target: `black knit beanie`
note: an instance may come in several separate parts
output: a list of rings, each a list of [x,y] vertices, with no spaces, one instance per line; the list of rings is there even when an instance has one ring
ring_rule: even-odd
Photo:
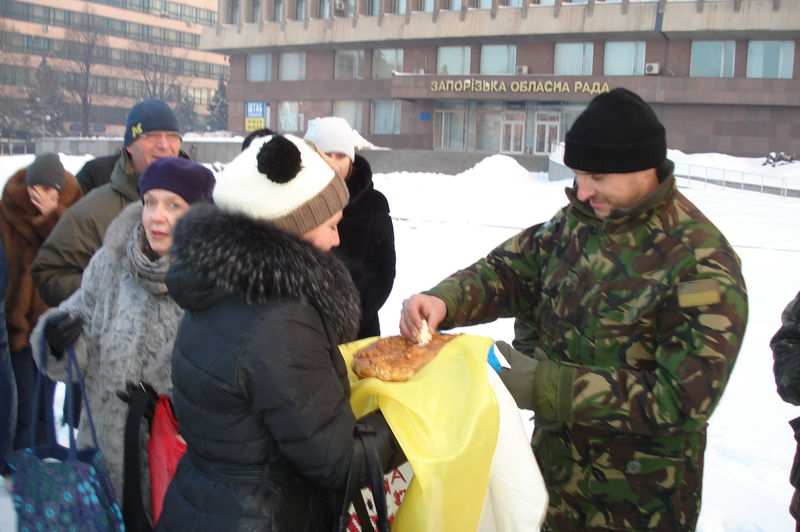
[[[63,187],[65,170],[57,154],[49,152],[38,155],[26,170],[25,180],[27,186],[41,185],[53,188],[60,191]]]
[[[597,173],[628,173],[658,167],[666,158],[666,131],[650,106],[636,94],[624,88],[616,88],[608,92],[596,96],[579,116],[565,136],[564,165],[575,170]]]
[[[204,166],[188,159],[177,157],[168,157],[157,159],[149,164],[141,174],[139,180],[140,199],[144,199],[144,194],[150,189],[161,189],[173,192],[181,197],[189,204],[198,203],[213,203],[212,194],[216,181],[212,172]]]

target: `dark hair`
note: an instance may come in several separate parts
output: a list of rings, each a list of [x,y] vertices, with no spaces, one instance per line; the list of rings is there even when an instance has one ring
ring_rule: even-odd
[[[271,136],[275,134],[271,129],[267,128],[263,128],[258,130],[253,131],[246,136],[242,142],[241,151],[244,151],[252,142],[256,138],[268,136]]]

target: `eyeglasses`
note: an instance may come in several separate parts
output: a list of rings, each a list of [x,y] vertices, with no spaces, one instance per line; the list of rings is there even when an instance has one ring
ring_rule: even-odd
[[[143,138],[149,140],[157,140],[163,137],[168,141],[181,141],[182,137],[180,133],[176,132],[168,131],[149,131],[151,132],[146,132],[139,135],[135,138]]]

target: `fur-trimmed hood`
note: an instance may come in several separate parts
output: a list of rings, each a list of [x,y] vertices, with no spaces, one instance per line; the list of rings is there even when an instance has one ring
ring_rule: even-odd
[[[173,246],[171,252],[174,262],[167,276],[167,284],[175,300],[185,309],[197,309],[206,307],[225,297],[238,297],[252,304],[260,304],[274,298],[288,298],[308,302],[319,312],[327,328],[338,344],[355,339],[359,317],[359,296],[347,270],[342,263],[331,254],[319,251],[310,244],[266,222],[255,220],[242,214],[225,211],[213,205],[201,204],[192,207],[177,223],[173,236]]]

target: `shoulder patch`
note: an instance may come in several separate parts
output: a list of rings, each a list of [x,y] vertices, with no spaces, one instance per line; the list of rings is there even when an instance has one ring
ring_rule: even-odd
[[[681,308],[694,307],[698,306],[715,304],[720,302],[720,298],[719,285],[717,279],[702,279],[678,284],[677,289],[678,303]]]

